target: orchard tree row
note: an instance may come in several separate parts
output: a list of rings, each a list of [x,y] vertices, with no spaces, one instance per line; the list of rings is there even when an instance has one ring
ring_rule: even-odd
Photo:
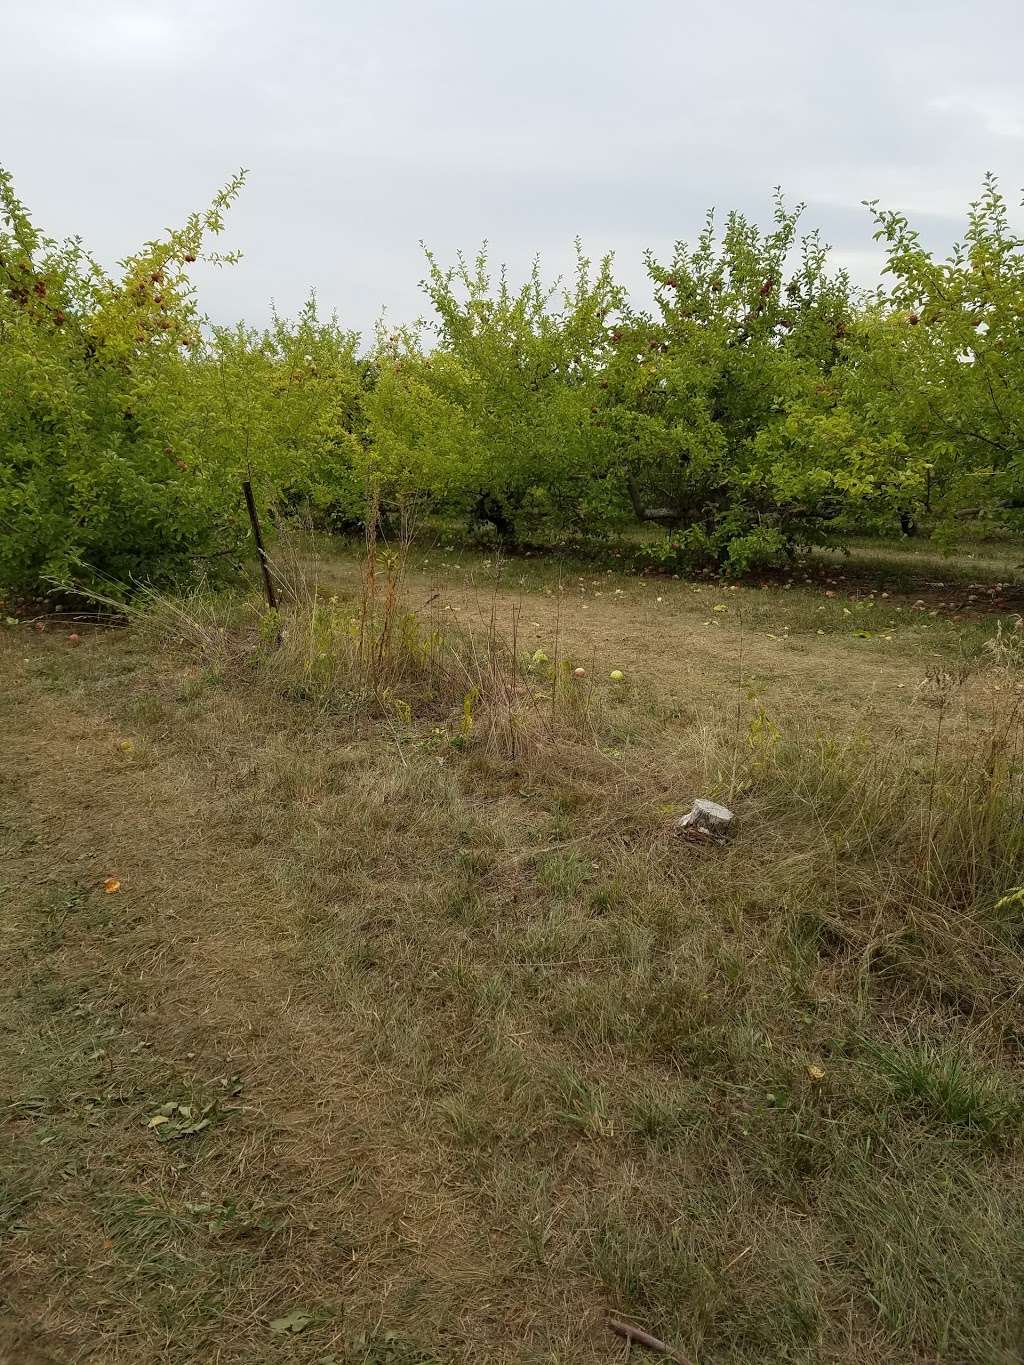
[[[0,169],[0,588],[31,595],[54,583],[117,586],[178,581],[231,562],[246,536],[240,481],[251,478],[270,516],[300,515],[337,531],[359,525],[371,489],[385,508],[412,502],[514,545],[610,539],[639,521],[658,529],[651,552],[676,565],[716,565],[732,573],[784,562],[798,548],[866,532],[954,537],[967,519],[1014,532],[1024,520],[1024,244],[1011,228],[1006,201],[991,176],[971,209],[963,239],[946,260],[935,260],[904,216],[868,205],[887,255],[877,290],[855,291],[816,232],[800,235],[800,214],[777,196],[770,232],[731,212],[719,231],[711,215],[694,244],[678,243],[670,262],[645,258],[656,305],[651,313],[632,307],[606,258],[595,267],[580,251],[568,287],[545,285],[539,264],[519,287],[490,270],[485,253],[447,269],[428,252],[424,288],[433,316],[427,323],[378,334],[370,347],[308,303],[298,317],[260,329],[209,325],[199,308],[189,269],[199,258],[227,266],[235,257],[210,250],[245,174],[233,178],[208,209],[107,272],[75,241],[59,243],[40,233]]]

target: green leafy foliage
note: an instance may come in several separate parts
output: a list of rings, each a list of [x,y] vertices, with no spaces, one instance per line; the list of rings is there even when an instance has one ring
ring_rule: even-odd
[[[189,270],[198,259],[229,265],[236,257],[207,250],[245,178],[234,176],[207,209],[123,261],[116,276],[101,269],[77,240],[59,243],[41,235],[0,170],[0,587],[28,596],[55,582],[127,591],[133,582],[165,584],[231,564],[247,541],[239,483],[250,478],[269,521],[296,513],[336,532],[359,526],[366,507],[416,502],[511,544],[607,538],[638,521],[665,532],[649,552],[666,563],[715,565],[736,573],[785,562],[801,545],[842,544],[854,533],[911,534],[920,526],[949,540],[966,518],[1015,529],[1024,511],[1023,387],[1024,240],[1012,230],[1007,203],[991,176],[971,209],[964,238],[945,261],[934,260],[904,215],[872,206],[890,286],[859,295],[816,232],[799,235],[802,206],[790,210],[778,192],[768,231],[733,211],[719,231],[711,214],[694,244],[678,243],[667,265],[646,256],[654,309],[631,306],[606,257],[594,266],[579,247],[569,283],[545,283],[538,261],[520,285],[490,266],[486,250],[447,269],[428,251],[424,288],[433,321],[379,331],[369,349],[310,298],[294,321],[274,315],[269,328],[213,326],[200,314]]]
[[[461,255],[455,267],[445,270],[428,251],[428,276],[423,286],[435,312],[436,347],[426,352],[418,335],[407,331],[382,337],[380,379],[370,407],[372,436],[381,456],[380,467],[397,487],[426,492],[478,523],[488,523],[507,539],[554,538],[608,523],[610,501],[607,485],[612,459],[611,433],[594,422],[600,374],[610,352],[605,319],[625,301],[612,277],[609,257],[594,270],[577,243],[576,272],[570,288],[545,285],[536,261],[525,284],[514,289],[504,269],[493,283],[484,249],[471,266]]]
[[[252,478],[269,502],[282,512],[307,512],[314,521],[337,529],[356,523],[363,509],[365,476],[363,394],[370,367],[357,357],[358,334],[342,329],[336,318],[321,319],[312,296],[293,323],[274,315],[271,327],[260,331],[243,326],[214,328],[202,360],[188,377],[190,393],[182,395],[182,405],[190,407],[195,417],[194,441],[230,476],[233,490],[242,476]]]
[[[0,582],[29,592],[46,580],[166,578],[181,572],[195,554],[216,554],[237,543],[238,529],[225,496],[225,470],[188,436],[194,414],[180,400],[204,343],[188,267],[202,255],[206,239],[222,230],[223,214],[244,183],[241,174],[232,179],[207,211],[123,261],[116,280],[101,269],[76,240],[60,244],[41,235],[16,197],[8,174],[0,171],[0,528]],[[207,253],[205,259],[225,263],[234,258]]]
[[[972,515],[1019,528],[1024,502],[1024,392],[1020,383],[1024,354],[1020,323],[1024,310],[1024,240],[1011,229],[1007,203],[992,176],[987,175],[979,199],[970,206],[966,233],[944,262],[933,259],[904,215],[871,206],[876,222],[876,235],[887,248],[886,270],[895,281],[887,297],[880,297],[871,316],[874,327],[860,388],[874,392],[871,428],[874,434],[898,432],[922,471],[914,515],[931,516],[950,529],[955,520]]]
[[[222,231],[224,214],[244,184],[242,173],[232,179],[208,210],[122,262],[116,279],[100,268],[76,240],[60,244],[39,234],[14,194],[9,175],[0,172],[0,538],[0,585],[29,594],[53,583],[121,591],[135,582],[168,583],[213,570],[238,554],[248,531],[239,491],[242,478],[252,479],[265,505],[309,508],[319,520],[350,522],[363,502],[362,393],[368,366],[356,358],[357,335],[319,317],[312,298],[293,323],[277,318],[263,331],[208,326],[198,309],[188,269],[199,259],[227,265],[237,257],[204,251],[205,240]]]
[[[720,242],[710,214],[694,248],[678,242],[670,265],[662,266],[649,254],[646,266],[655,291],[657,315],[629,314],[613,335],[617,353],[608,373],[609,419],[618,430],[624,480],[637,517],[671,527],[674,552],[696,560],[725,561],[738,571],[782,558],[796,542],[821,538],[845,496],[841,477],[785,433],[788,422],[801,412],[827,413],[852,313],[849,283],[843,273],[827,273],[827,251],[815,233],[797,240],[800,209],[790,212],[777,194],[772,232],[763,233],[738,212],[728,215]]]

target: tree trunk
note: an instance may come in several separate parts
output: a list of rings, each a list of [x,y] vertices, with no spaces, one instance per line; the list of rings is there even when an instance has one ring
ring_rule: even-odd
[[[654,508],[645,506],[641,497],[635,478],[631,472],[626,472],[626,485],[635,514],[638,520],[676,528],[683,523],[684,517],[681,512],[668,508]]]

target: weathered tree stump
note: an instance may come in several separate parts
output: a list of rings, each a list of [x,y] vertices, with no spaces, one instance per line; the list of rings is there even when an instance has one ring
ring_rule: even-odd
[[[724,843],[728,837],[734,817],[732,812],[720,804],[704,799],[696,799],[692,809],[677,822],[676,832],[682,836],[694,840]]]

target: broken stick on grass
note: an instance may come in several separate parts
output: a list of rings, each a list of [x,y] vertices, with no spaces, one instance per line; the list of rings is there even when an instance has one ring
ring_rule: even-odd
[[[643,1346],[649,1350],[657,1352],[680,1365],[692,1365],[688,1359],[678,1354],[665,1343],[642,1329],[613,1318],[608,1318],[608,1326],[612,1332],[630,1342]]]

